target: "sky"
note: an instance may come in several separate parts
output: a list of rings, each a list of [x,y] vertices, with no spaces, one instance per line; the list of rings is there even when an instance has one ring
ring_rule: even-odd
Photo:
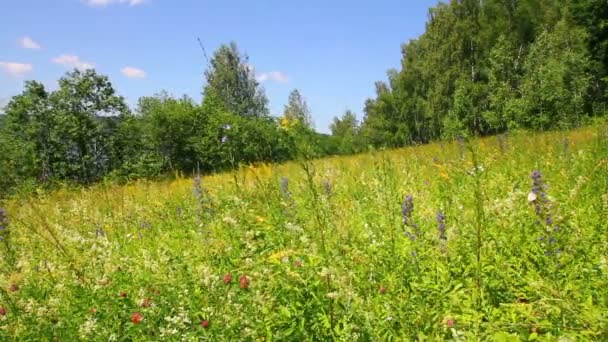
[[[187,95],[200,102],[204,81],[203,73],[207,65],[197,40],[199,36],[209,55],[222,44],[235,41],[242,52],[246,53],[268,97],[271,115],[280,115],[291,90],[298,89],[307,100],[317,131],[326,132],[334,116],[339,116],[347,109],[353,110],[361,120],[365,99],[374,96],[374,82],[386,79],[386,70],[400,66],[401,45],[423,33],[429,7],[434,6],[438,0],[255,0],[0,0],[0,10],[3,14],[0,24],[0,106],[22,91],[24,81],[33,79],[41,82],[52,90],[57,88],[57,79],[73,68],[94,68],[100,73],[108,76],[117,91],[133,109],[139,97],[153,95],[164,90],[175,96]]]

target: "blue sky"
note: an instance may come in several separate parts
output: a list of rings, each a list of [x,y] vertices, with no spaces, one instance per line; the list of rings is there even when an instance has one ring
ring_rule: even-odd
[[[164,89],[177,97],[186,94],[200,102],[205,63],[196,39],[200,37],[209,54],[224,42],[236,41],[241,51],[248,54],[269,99],[271,114],[280,114],[290,91],[295,88],[299,89],[308,102],[317,130],[327,132],[331,119],[349,108],[361,118],[364,100],[374,95],[374,81],[386,79],[386,69],[399,67],[401,44],[420,35],[424,30],[428,8],[436,4],[438,0],[379,0],[375,1],[345,0],[238,0],[4,0],[0,6],[3,15],[0,24],[0,105],[22,90],[24,80],[37,79],[52,89],[57,81],[69,68],[94,66],[98,72],[108,75],[118,92],[133,106],[139,97],[152,95]]]

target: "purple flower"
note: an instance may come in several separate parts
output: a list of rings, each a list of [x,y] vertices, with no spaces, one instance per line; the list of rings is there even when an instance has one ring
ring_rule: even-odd
[[[418,225],[414,223],[412,215],[414,210],[413,195],[407,195],[403,202],[401,206],[402,210],[401,211],[403,220],[403,224],[406,230],[405,235],[409,237],[413,242],[417,236],[420,236],[420,233]],[[409,227],[412,231],[407,231]]]
[[[0,230],[4,230],[7,228],[8,224],[8,217],[5,209],[4,208],[0,208]]]
[[[413,196],[411,195],[407,195],[402,205],[402,213],[403,221],[404,225],[409,226],[411,222],[411,217],[414,207],[413,200]]]
[[[445,219],[446,219],[445,215],[440,211],[438,211],[436,215],[436,218],[438,226],[439,235],[440,239],[445,240],[447,240]]]
[[[203,192],[202,185],[202,181],[201,176],[197,174],[194,178],[193,183],[193,192],[195,197],[199,202],[202,198]]]
[[[284,197],[290,197],[291,194],[289,190],[289,181],[287,177],[282,177],[280,184],[281,188],[281,191]]]
[[[323,181],[323,187],[327,196],[331,196],[332,192],[331,185],[329,181],[327,179]]]
[[[559,231],[559,225],[554,225],[552,204],[547,195],[545,190],[549,187],[543,182],[543,177],[540,171],[534,170],[531,175],[532,183],[531,193],[528,195],[528,199],[534,207],[534,212],[537,217],[536,221],[540,226],[542,221],[548,228],[552,228],[547,236],[540,237],[538,240],[546,249],[548,255],[554,254],[550,251],[553,250],[557,244],[557,240],[554,234]],[[544,232],[546,228],[542,228]]]

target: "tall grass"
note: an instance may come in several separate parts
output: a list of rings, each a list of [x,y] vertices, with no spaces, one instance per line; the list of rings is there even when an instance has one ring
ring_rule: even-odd
[[[123,186],[105,184],[87,188],[41,193],[6,203],[0,278],[0,339],[47,340],[355,340],[553,340],[557,338],[608,340],[608,242],[608,135],[605,126],[574,131],[502,137],[422,146],[349,157],[340,157],[280,165],[258,165],[208,177],[154,183],[142,181]],[[542,173],[551,221],[551,235],[530,199],[535,180],[529,178],[534,169]],[[406,234],[412,228],[401,223],[403,199],[410,195],[415,206],[408,212],[418,231],[415,240]],[[547,253],[549,235],[559,243],[559,253]]]

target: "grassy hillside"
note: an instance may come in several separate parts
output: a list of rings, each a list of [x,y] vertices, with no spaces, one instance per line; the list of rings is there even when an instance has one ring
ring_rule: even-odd
[[[82,340],[263,340],[268,341],[429,339],[554,340],[556,336],[584,339],[608,340],[608,130],[602,126],[565,133],[503,136],[465,142],[443,143],[357,156],[326,159],[310,163],[254,166],[232,173],[161,183],[135,183],[127,186],[101,185],[92,188],[39,194],[34,198],[8,203],[2,223],[0,338]]]

